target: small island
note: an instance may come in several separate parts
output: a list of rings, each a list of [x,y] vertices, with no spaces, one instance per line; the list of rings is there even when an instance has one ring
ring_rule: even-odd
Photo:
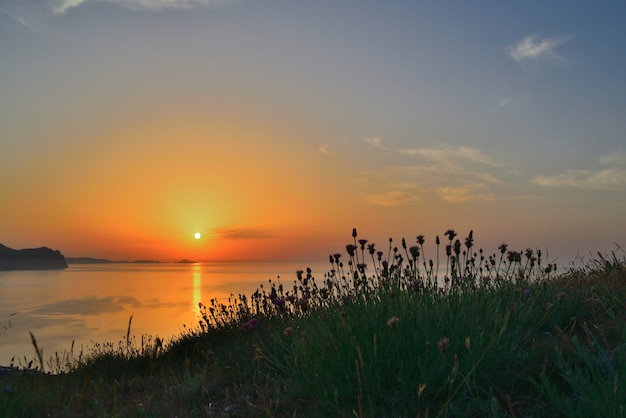
[[[196,264],[199,262],[192,260],[187,259],[183,259],[179,261],[176,263],[185,264]]]
[[[64,257],[60,251],[51,249],[46,247],[16,250],[0,244],[0,271],[15,270],[47,270],[66,269],[68,265]]]

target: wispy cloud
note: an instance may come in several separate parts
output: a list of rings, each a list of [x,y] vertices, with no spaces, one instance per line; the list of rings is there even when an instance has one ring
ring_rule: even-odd
[[[444,200],[453,203],[457,203],[477,200],[488,201],[496,200],[495,194],[488,191],[488,185],[477,183],[469,184],[457,187],[450,186],[440,187],[435,189],[436,193]]]
[[[454,161],[462,161],[500,168],[502,164],[485,155],[481,150],[473,147],[464,146],[452,147],[445,145],[430,148],[424,147],[414,148],[394,149],[384,146],[382,138],[377,137],[370,137],[365,139],[365,142],[377,148],[388,151],[393,151],[400,154],[424,158],[424,159],[439,163],[450,163]]]
[[[47,35],[56,35],[56,33],[44,23],[46,19],[51,14],[47,4],[36,2],[28,2],[21,0],[0,0],[0,15],[6,16],[14,22],[36,33],[43,33]]]
[[[568,187],[612,191],[621,191],[626,190],[626,153],[620,150],[614,153],[597,158],[598,168],[592,169],[571,169],[552,176],[537,176],[533,178],[533,183],[546,187]]]
[[[563,173],[552,176],[538,176],[533,179],[536,184],[547,187],[571,187],[601,190],[610,190],[617,191],[626,190],[626,169],[620,168],[612,168],[593,171],[595,170],[568,170]]]
[[[332,153],[330,150],[331,145],[329,144],[324,144],[320,146],[319,145],[318,150],[319,152],[326,155],[330,155]]]
[[[242,228],[238,229],[234,228],[235,229],[217,229],[213,232],[218,238],[239,240],[246,239],[254,239],[271,238],[274,236],[267,231],[258,229],[246,228]]]
[[[466,146],[453,147],[446,145],[431,147],[401,148],[397,149],[387,146],[381,137],[370,137],[363,140],[373,147],[403,157],[402,164],[390,165],[380,169],[361,173],[366,176],[361,182],[366,187],[376,184],[379,188],[387,191],[369,193],[367,199],[369,203],[387,206],[408,204],[420,199],[420,195],[433,193],[448,202],[455,203],[473,200],[496,200],[496,195],[489,189],[493,186],[503,184],[497,175],[505,165],[490,157],[477,148]],[[409,192],[401,185],[408,185],[416,189]],[[408,156],[415,162],[406,164]]]
[[[233,0],[60,0],[55,3],[52,10],[54,14],[62,14],[73,8],[85,3],[100,2],[107,1],[105,2],[115,3],[132,10],[140,10],[157,11],[167,9],[189,9],[197,7],[208,7],[223,4]]]
[[[379,206],[396,206],[409,204],[413,203],[418,200],[416,195],[401,191],[389,191],[389,192],[377,194],[368,194],[365,200],[372,204]]]
[[[505,50],[508,55],[514,60],[519,63],[530,60],[537,60],[543,58],[564,59],[555,50],[560,46],[572,39],[573,35],[568,35],[557,38],[549,38],[537,39],[533,36],[527,36],[515,43],[508,46]]]
[[[80,5],[84,3],[87,0],[62,0],[60,1],[55,3],[52,7],[52,11],[55,15],[58,14],[62,14],[66,12],[67,10]]]

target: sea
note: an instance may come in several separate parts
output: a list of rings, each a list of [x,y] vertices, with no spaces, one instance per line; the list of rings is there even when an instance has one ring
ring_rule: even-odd
[[[37,365],[37,355],[32,337],[43,354],[44,365],[57,356],[87,354],[106,344],[118,345],[125,340],[130,325],[131,340],[140,347],[142,339],[159,338],[167,342],[198,327],[200,316],[199,303],[209,304],[212,298],[227,304],[229,296],[242,294],[249,296],[262,285],[267,289],[270,280],[292,287],[297,271],[311,268],[315,278],[321,280],[331,267],[328,262],[290,262],[188,263],[128,263],[72,264],[63,270],[0,271],[0,366],[25,367],[32,359]]]

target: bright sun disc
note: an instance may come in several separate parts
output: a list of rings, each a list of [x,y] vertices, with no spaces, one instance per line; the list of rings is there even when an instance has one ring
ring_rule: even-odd
[[[197,231],[194,235],[195,240],[196,239],[200,239],[201,238],[201,234],[198,232]]]

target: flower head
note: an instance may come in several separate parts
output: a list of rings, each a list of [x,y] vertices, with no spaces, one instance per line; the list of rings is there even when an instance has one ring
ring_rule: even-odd
[[[451,241],[455,238],[457,234],[456,233],[453,229],[449,229],[443,234],[446,235],[447,235],[449,240]]]
[[[449,349],[450,345],[450,341],[448,337],[443,337],[438,340],[437,346],[440,352],[444,353],[445,352]]]
[[[387,326],[388,326],[393,329],[396,329],[397,326],[400,321],[400,318],[396,316],[391,316],[387,321]]]
[[[255,317],[254,317],[239,327],[239,330],[244,331],[250,331],[254,329],[259,322],[259,319]]]

